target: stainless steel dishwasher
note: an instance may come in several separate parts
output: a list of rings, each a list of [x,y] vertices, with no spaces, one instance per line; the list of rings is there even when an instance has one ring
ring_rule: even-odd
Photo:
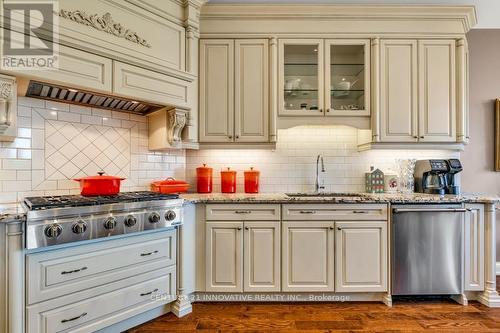
[[[463,290],[463,283],[462,279],[464,214],[466,210],[459,204],[451,205],[398,205],[392,206],[392,228],[391,245],[392,257],[391,274],[393,295],[446,295],[461,294]]]

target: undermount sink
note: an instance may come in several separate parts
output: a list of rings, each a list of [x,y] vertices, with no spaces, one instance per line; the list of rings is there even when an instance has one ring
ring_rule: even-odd
[[[364,196],[364,194],[363,193],[359,193],[331,192],[320,192],[318,193],[284,193],[289,197],[357,197]]]

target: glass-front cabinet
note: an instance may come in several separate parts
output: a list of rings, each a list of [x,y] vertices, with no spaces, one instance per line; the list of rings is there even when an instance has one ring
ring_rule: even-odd
[[[288,39],[279,41],[279,53],[280,57],[279,70],[279,93],[280,101],[279,116],[369,116],[370,97],[369,93],[370,77],[370,41],[363,39],[348,40],[344,39],[327,40],[317,39]]]

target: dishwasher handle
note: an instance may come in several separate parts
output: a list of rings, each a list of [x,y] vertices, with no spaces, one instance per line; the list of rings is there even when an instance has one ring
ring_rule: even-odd
[[[419,213],[428,212],[448,212],[463,213],[467,211],[467,209],[463,208],[420,208],[422,209],[414,208],[397,208],[393,209],[393,212],[397,214],[398,213],[419,212]]]

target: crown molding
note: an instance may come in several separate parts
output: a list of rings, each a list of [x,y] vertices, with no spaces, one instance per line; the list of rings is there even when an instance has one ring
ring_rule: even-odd
[[[343,5],[334,4],[330,5],[279,4],[213,4],[207,3],[201,9],[201,22],[222,21],[243,21],[247,20],[272,21],[294,20],[299,21],[360,21],[364,20],[371,21],[383,21],[406,20],[424,24],[430,20],[457,23],[461,24],[461,31],[453,31],[457,33],[467,33],[477,22],[477,17],[475,7],[466,5],[367,5],[363,4]],[[454,26],[453,30],[458,30]]]

